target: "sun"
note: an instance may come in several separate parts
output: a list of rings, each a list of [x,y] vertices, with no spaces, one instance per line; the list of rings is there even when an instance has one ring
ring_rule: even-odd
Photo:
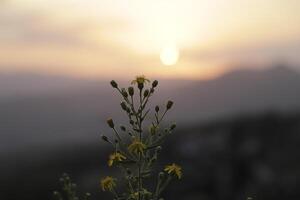
[[[179,52],[178,48],[174,45],[169,45],[167,46],[166,46],[161,50],[160,55],[160,59],[163,64],[169,66],[176,64],[178,60],[179,56]]]

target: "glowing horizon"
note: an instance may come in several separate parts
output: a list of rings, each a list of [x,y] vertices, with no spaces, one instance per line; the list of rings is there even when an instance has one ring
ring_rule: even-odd
[[[0,4],[0,29],[0,71],[29,71],[85,77],[129,76],[140,74],[159,77],[195,79],[213,77],[240,63],[248,63],[256,65],[273,62],[277,60],[285,60],[292,63],[300,63],[297,53],[300,41],[300,3],[292,0],[283,1],[277,0],[258,1],[228,0],[210,1],[206,0],[172,1],[151,1],[133,0],[129,1],[71,0],[54,1],[46,0],[8,0]],[[171,66],[165,66],[160,59],[161,49],[165,49],[168,44],[174,44],[178,49],[180,57],[177,63]]]

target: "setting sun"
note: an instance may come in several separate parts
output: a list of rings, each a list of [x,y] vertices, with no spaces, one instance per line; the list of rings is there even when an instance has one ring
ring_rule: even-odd
[[[179,56],[179,52],[176,46],[175,45],[172,45],[164,47],[160,53],[160,57],[161,61],[164,65],[168,65],[168,66],[176,64],[178,60]]]

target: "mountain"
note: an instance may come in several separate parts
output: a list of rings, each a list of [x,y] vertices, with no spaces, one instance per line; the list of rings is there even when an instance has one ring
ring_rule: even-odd
[[[240,70],[230,72],[216,79],[207,81],[200,81],[176,93],[174,97],[179,105],[178,112],[182,113],[186,112],[188,117],[188,113],[197,120],[213,117],[225,116],[239,113],[250,112],[257,112],[269,110],[273,110],[288,111],[300,108],[300,74],[292,69],[282,66],[278,66],[273,68],[265,70]]]
[[[53,148],[53,144],[62,145],[76,143],[80,144],[94,142],[99,136],[101,131],[108,131],[105,125],[106,118],[113,117],[117,122],[124,123],[125,116],[119,108],[120,99],[116,91],[113,91],[108,81],[95,81],[77,80],[69,78],[51,76],[14,74],[10,75],[0,75],[0,87],[1,91],[0,100],[0,154],[39,148]],[[157,94],[152,101],[153,105],[163,105],[162,100],[172,99],[175,103],[174,109],[169,114],[169,119],[178,121],[179,125],[189,123],[198,123],[204,120],[229,117],[243,113],[255,113],[272,110],[277,111],[289,111],[300,110],[300,74],[286,67],[281,66],[265,70],[245,70],[233,71],[211,80],[203,81],[190,81],[162,80]],[[124,81],[119,85],[125,85]]]

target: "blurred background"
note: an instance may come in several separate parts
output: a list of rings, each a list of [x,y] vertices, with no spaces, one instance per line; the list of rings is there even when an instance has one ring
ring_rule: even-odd
[[[29,200],[52,199],[52,192],[60,188],[58,179],[64,171],[70,174],[82,192],[92,192],[92,199],[111,199],[112,197],[100,191],[99,178],[111,173],[106,165],[107,155],[112,149],[100,140],[100,134],[112,134],[104,122],[111,116],[116,122],[125,124],[126,115],[119,109],[120,98],[108,83],[113,78],[122,86],[127,87],[135,76],[143,74],[150,79],[159,79],[159,88],[156,95],[151,101],[152,106],[163,105],[170,99],[175,102],[174,108],[167,117],[166,125],[176,120],[178,128],[164,146],[159,164],[163,165],[174,160],[184,167],[184,177],[181,182],[173,182],[164,195],[165,199],[206,200],[236,200],[250,198],[263,200],[300,199],[300,16],[300,1],[296,0],[196,0],[151,0],[131,0],[125,1],[105,0],[0,0],[0,200]]]

